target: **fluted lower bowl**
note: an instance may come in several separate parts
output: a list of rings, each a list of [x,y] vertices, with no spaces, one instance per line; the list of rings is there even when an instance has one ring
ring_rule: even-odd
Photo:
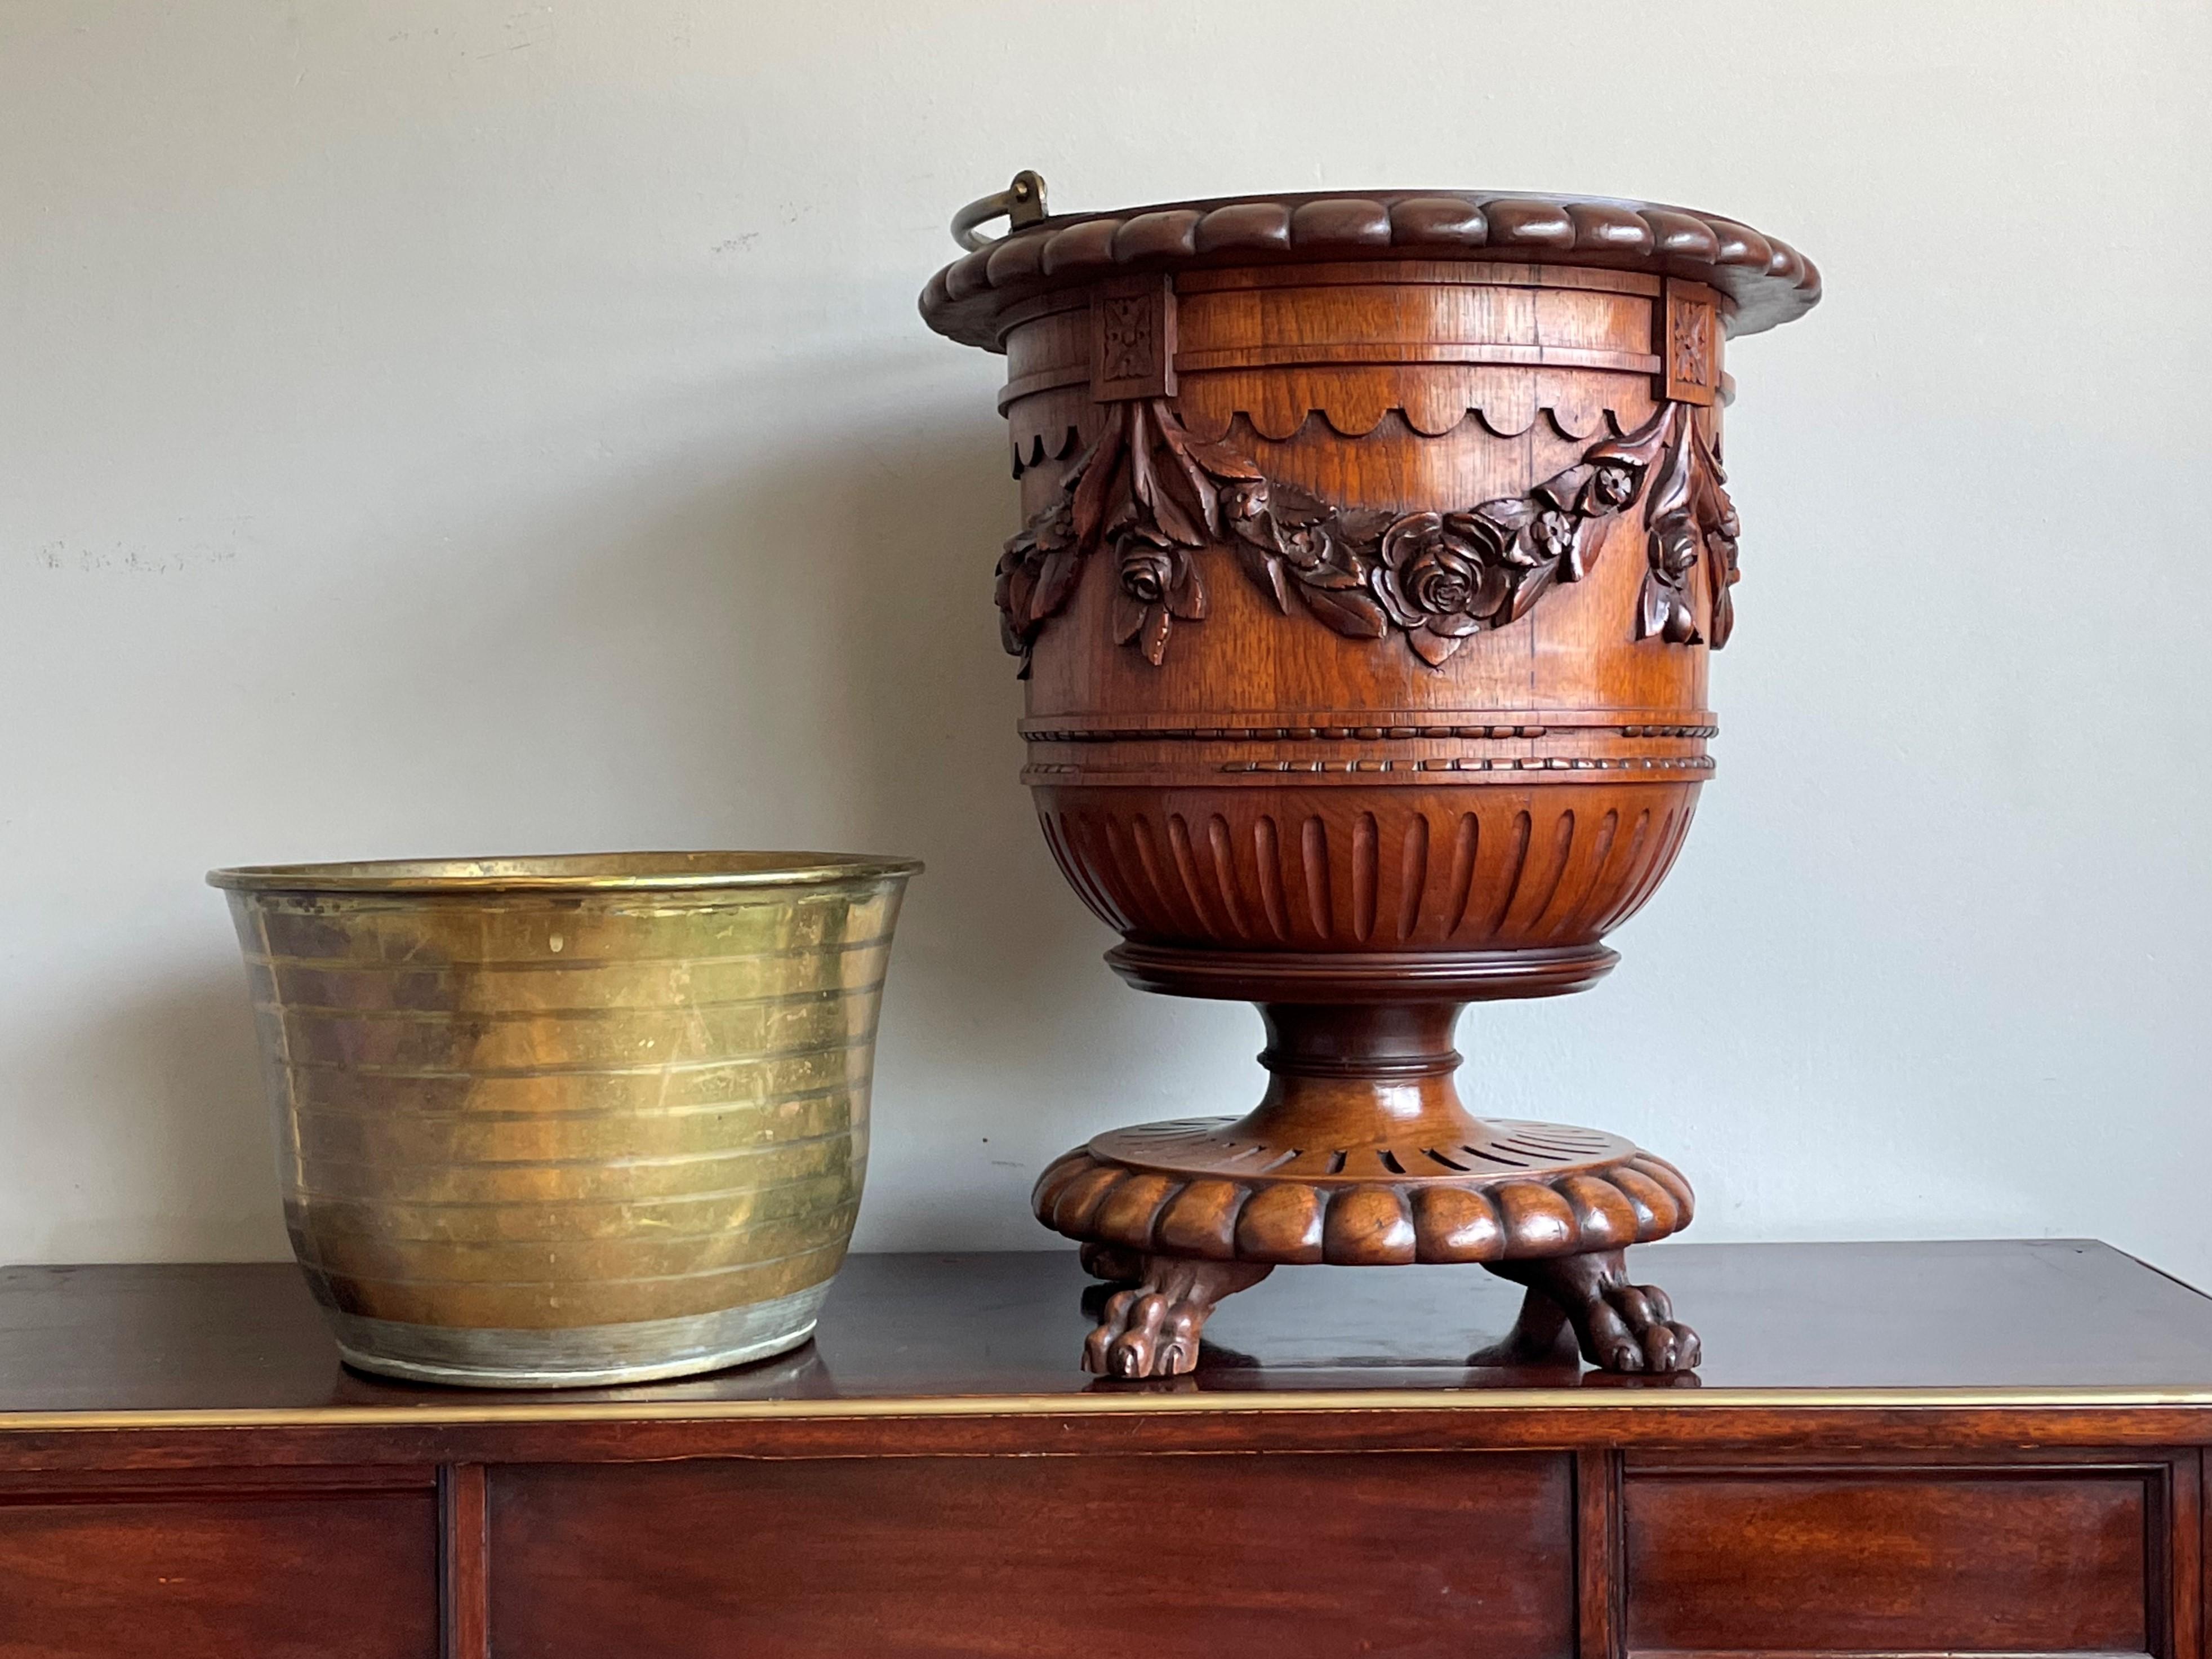
[[[483,1386],[593,1385],[682,1375],[763,1358],[804,1342],[849,1242],[865,1175],[874,1034],[890,945],[911,860],[837,854],[710,852],[315,865],[220,870],[247,964],[292,1247],[349,1364],[411,1379]]]
[[[1681,770],[1605,774],[1563,769],[1475,785],[1348,783],[1328,787],[1255,780],[1231,787],[1100,787],[1041,784],[1036,789],[1044,834],[1066,877],[1091,908],[1133,944],[1201,951],[1448,954],[1555,951],[1593,945],[1645,902],[1666,876],[1691,825],[1700,774]]]

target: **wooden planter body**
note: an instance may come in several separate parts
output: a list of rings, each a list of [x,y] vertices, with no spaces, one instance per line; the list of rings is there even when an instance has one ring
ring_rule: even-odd
[[[1067,609],[1036,639],[1028,694],[1028,769],[1048,842],[1084,901],[1133,941],[1206,950],[1352,952],[1518,951],[1592,945],[1650,895],[1681,843],[1708,762],[1705,647],[1638,641],[1633,625],[1646,566],[1644,528],[1631,513],[1593,524],[1583,580],[1554,586],[1517,623],[1478,632],[1436,666],[1397,638],[1346,638],[1304,612],[1281,612],[1224,550],[1199,556],[1209,614],[1173,627],[1159,664],[1113,641],[1111,571],[1086,572]],[[1595,441],[1644,426],[1660,410],[1653,345],[1664,279],[1525,262],[1388,262],[1192,272],[1176,295],[1176,409],[1186,428],[1248,454],[1267,476],[1340,506],[1406,513],[1517,497],[1574,465]],[[1091,297],[1079,289],[1008,332],[1008,422],[1018,453],[1069,458],[1093,439],[1112,405],[1092,400]],[[1060,485],[1052,461],[1023,466],[1024,516],[1046,509]],[[1693,416],[1717,429],[1717,405]]]
[[[1133,1291],[1091,1361],[1123,1373],[1186,1369],[1212,1299],[1286,1261],[1480,1261],[1553,1295],[1598,1363],[1663,1370],[1694,1364],[1697,1340],[1653,1299],[1626,1311],[1627,1342],[1591,1339],[1574,1304],[1620,1300],[1620,1249],[1686,1225],[1692,1199],[1678,1172],[1615,1137],[1559,1126],[1483,1123],[1452,1092],[1451,1024],[1466,1000],[1580,990],[1615,960],[1602,938],[1651,896],[1683,843],[1711,761],[1706,656],[1731,630],[1738,527],[1722,473],[1724,338],[1790,319],[1818,298],[1818,276],[1796,252],[1729,222],[1664,209],[1563,199],[1389,194],[1209,203],[1042,222],[948,266],[922,298],[933,327],[1006,355],[1006,413],[1025,520],[998,568],[1003,633],[1027,680],[1027,767],[1044,835],[1072,886],[1126,940],[1109,961],[1145,989],[1256,1000],[1269,1020],[1271,1089],[1254,1114],[1102,1135],[1048,1170],[1036,1191],[1041,1219],[1091,1246],[1094,1267]],[[1594,1286],[1575,1290],[1509,1263],[1603,1257]]]

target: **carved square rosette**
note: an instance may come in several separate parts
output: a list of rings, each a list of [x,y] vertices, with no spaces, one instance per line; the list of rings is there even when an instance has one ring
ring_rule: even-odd
[[[1662,335],[1657,343],[1662,361],[1662,396],[1668,400],[1704,406],[1717,402],[1721,383],[1719,313],[1716,292],[1704,284],[1669,278],[1664,289]]]
[[[1116,278],[1101,284],[1092,299],[1092,397],[1101,403],[1172,397],[1177,390],[1173,359],[1176,346],[1176,305],[1171,276],[1161,276]]]

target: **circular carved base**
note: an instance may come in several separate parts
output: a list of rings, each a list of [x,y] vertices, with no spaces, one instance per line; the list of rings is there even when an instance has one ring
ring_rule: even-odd
[[[1231,1133],[1237,1119],[1173,1121],[1106,1133],[1054,1163],[1038,1181],[1032,1202],[1040,1221],[1070,1238],[1146,1253],[1246,1263],[1368,1265],[1529,1260],[1607,1252],[1670,1236],[1689,1224],[1695,1203],[1690,1185],[1674,1166],[1619,1137],[1566,1125],[1478,1120],[1476,1131],[1451,1146],[1378,1141],[1343,1147],[1282,1147]]]

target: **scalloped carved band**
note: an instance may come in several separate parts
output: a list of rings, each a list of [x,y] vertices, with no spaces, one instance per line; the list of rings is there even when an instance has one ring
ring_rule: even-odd
[[[1054,495],[1006,545],[996,570],[1002,641],[1028,675],[1032,646],[1048,620],[1066,609],[1092,555],[1109,548],[1116,585],[1111,609],[1115,637],[1160,665],[1176,623],[1202,623],[1209,608],[1197,554],[1228,547],[1248,577],[1286,616],[1298,608],[1343,636],[1375,641],[1397,635],[1430,667],[1439,667],[1475,633],[1519,620],[1554,583],[1581,580],[1597,539],[1589,527],[1643,501],[1648,562],[1636,623],[1636,637],[1721,647],[1730,631],[1739,526],[1717,459],[1686,404],[1668,403],[1637,431],[1591,446],[1577,463],[1520,496],[1486,501],[1465,510],[1392,513],[1340,507],[1266,476],[1255,463],[1228,445],[1196,439],[1180,422],[1170,398],[1152,396],[1110,403],[1098,438],[1068,467]],[[1692,593],[1692,572],[1707,559],[1710,615],[1702,630]]]

